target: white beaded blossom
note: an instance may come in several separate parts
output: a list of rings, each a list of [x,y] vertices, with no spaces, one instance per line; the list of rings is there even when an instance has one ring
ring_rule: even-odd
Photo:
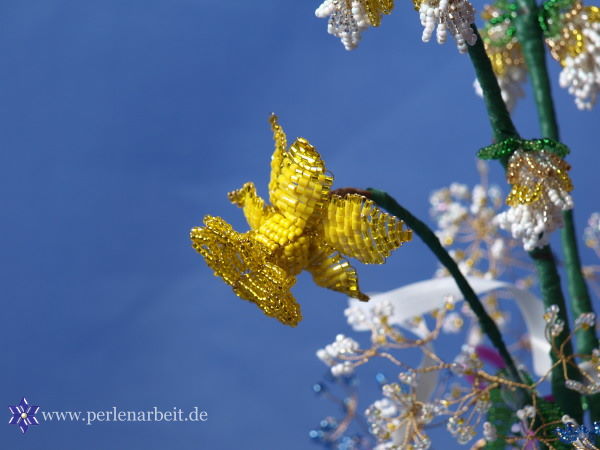
[[[565,60],[565,66],[559,76],[559,83],[561,87],[568,89],[568,92],[574,96],[577,108],[581,110],[591,110],[596,101],[600,88],[600,23],[590,24],[599,30],[590,30],[598,41],[595,46],[587,45],[588,51],[582,53],[574,57],[567,57]],[[593,53],[589,51],[591,47]]]
[[[382,390],[384,398],[375,402],[366,409],[365,414],[371,434],[377,438],[378,444],[374,450],[389,450],[403,448],[411,448],[417,450],[428,450],[431,446],[431,440],[425,433],[423,427],[428,424],[435,418],[440,416],[446,411],[440,402],[431,403],[417,399],[413,387],[405,388],[397,383],[383,385]]]
[[[567,28],[573,31],[579,38],[574,50],[563,52],[555,51],[563,68],[559,77],[559,84],[575,97],[576,106],[581,110],[590,110],[596,102],[600,89],[600,24],[597,11],[595,14],[590,8],[578,7],[570,19]],[[567,43],[567,47],[573,47],[573,43]]]
[[[315,15],[319,18],[325,18],[329,17],[328,26],[328,33],[339,38],[344,46],[346,50],[350,51],[357,47],[360,40],[362,32],[371,26],[367,13],[363,5],[357,0],[353,0],[348,8],[348,2],[344,0],[326,0],[315,10]]]
[[[510,209],[495,216],[494,222],[501,228],[511,232],[514,239],[521,240],[526,251],[530,251],[537,247],[544,247],[549,241],[550,234],[555,230],[563,226],[562,212],[573,208],[573,202],[569,192],[573,189],[567,173],[570,167],[559,157],[545,150],[536,152],[516,150],[509,160],[508,173],[508,178],[513,190],[507,199]]]
[[[467,50],[467,45],[474,45],[477,39],[477,37],[470,26],[475,22],[475,11],[471,3],[467,0],[425,0],[421,2],[415,2],[419,11],[421,24],[424,26],[422,37],[423,42],[430,42],[433,32],[437,28],[436,35],[438,44],[442,44],[446,42],[448,30],[454,38],[459,52],[464,54]]]
[[[362,304],[354,302],[344,311],[348,324],[353,327],[355,331],[373,329],[379,329],[381,326],[383,321],[393,315],[394,308],[390,301],[382,301],[375,303],[368,308],[364,308]]]
[[[483,423],[483,430],[484,438],[486,442],[490,442],[495,441],[498,437],[496,427],[491,423],[487,421]]]
[[[354,371],[354,366],[351,361],[344,360],[344,357],[356,355],[359,350],[359,344],[353,339],[342,334],[338,334],[334,342],[328,345],[323,349],[319,349],[316,353],[317,356],[322,362],[331,367],[331,374],[336,377],[351,375]]]
[[[542,247],[548,244],[550,235],[552,231],[563,226],[562,217],[560,208],[550,210],[551,214],[546,215],[544,212],[533,208],[529,205],[517,205],[496,216],[495,221],[500,228],[511,232],[513,238],[522,240],[523,248],[527,251],[531,251],[538,247]]]

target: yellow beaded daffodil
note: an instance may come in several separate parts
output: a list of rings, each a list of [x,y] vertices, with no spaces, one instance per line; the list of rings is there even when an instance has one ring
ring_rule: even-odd
[[[411,230],[403,230],[403,222],[383,212],[370,200],[358,194],[339,196],[329,192],[334,178],[326,173],[324,163],[315,148],[305,139],[299,138],[287,149],[286,137],[275,115],[270,118],[275,142],[275,149],[271,164],[271,178],[269,183],[270,205],[257,195],[254,183],[248,182],[240,189],[228,194],[230,201],[243,209],[251,230],[240,234],[221,218],[209,216],[204,217],[204,227],[193,228],[190,235],[194,248],[202,254],[209,267],[230,286],[239,297],[253,302],[267,315],[276,318],[286,325],[296,326],[302,318],[299,306],[290,291],[297,275],[304,270],[310,271],[316,284],[364,301],[369,299],[359,288],[356,271],[342,255],[346,255],[368,264],[382,264],[392,251],[411,238]]]

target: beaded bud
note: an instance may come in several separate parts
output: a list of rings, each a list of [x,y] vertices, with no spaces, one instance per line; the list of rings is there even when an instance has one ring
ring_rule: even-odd
[[[495,219],[501,228],[510,231],[515,239],[521,239],[525,250],[530,251],[537,247],[542,247],[548,243],[549,235],[556,229],[562,226],[562,212],[573,207],[572,197],[568,194],[573,188],[568,172],[571,168],[561,157],[547,150],[533,151],[525,151],[520,149],[515,151],[510,158],[507,169],[507,180],[513,186],[505,202],[510,206],[509,210],[498,215]]]
[[[386,15],[390,14],[394,6],[394,0],[326,0],[315,10],[315,15],[320,18],[324,18],[329,17],[328,24],[328,33],[339,38],[347,51],[357,48],[362,32],[370,27],[378,27],[381,22],[382,15]]]
[[[467,0],[413,0],[414,7],[419,12],[421,24],[423,25],[422,42],[429,42],[435,29],[438,44],[445,43],[448,31],[456,41],[457,48],[461,54],[467,52],[467,45],[474,45],[477,39],[477,37],[471,26],[475,21],[475,11],[471,3]]]
[[[551,51],[553,58],[557,60],[563,68],[559,77],[561,87],[566,88],[575,98],[576,106],[580,109],[591,109],[595,103],[600,89],[600,8],[596,6],[584,6],[580,0],[575,0],[565,12],[560,9],[560,2],[550,1],[545,6],[545,11],[559,11],[555,13],[547,13],[546,30],[547,37],[546,41]]]

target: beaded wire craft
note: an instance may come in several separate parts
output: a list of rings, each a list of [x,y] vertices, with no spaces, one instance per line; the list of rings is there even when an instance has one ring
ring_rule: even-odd
[[[548,0],[539,7],[538,20],[544,33],[546,42],[552,56],[563,68],[559,77],[559,84],[575,97],[576,106],[583,110],[592,108],[600,91],[600,8],[596,6],[584,6],[581,0]],[[516,32],[517,4],[505,0],[500,0],[490,5],[486,5],[482,14],[485,23],[481,32],[484,43],[500,85],[503,97],[509,110],[513,108],[516,100],[524,94],[520,84],[524,81],[527,71]],[[481,96],[481,89],[475,84],[476,93]]]
[[[422,42],[429,42],[433,34],[433,30],[437,28],[436,33],[437,42],[440,44],[446,43],[448,30],[456,41],[457,48],[460,53],[467,53],[467,45],[474,45],[477,39],[477,37],[471,26],[475,21],[475,11],[471,3],[467,0],[413,0],[414,7],[419,13],[421,23],[423,27]]]
[[[600,212],[595,212],[589,217],[587,225],[584,231],[584,241],[586,246],[593,250],[598,258],[600,258]],[[596,264],[583,267],[583,272],[590,286],[595,292],[598,297],[600,297],[600,264]]]
[[[559,62],[563,68],[559,78],[560,85],[574,95],[576,104],[579,109],[591,109],[595,102],[600,91],[600,8],[596,6],[584,6],[580,0],[551,0],[545,3],[540,21],[546,32],[546,41],[551,51],[553,58]]]
[[[584,6],[581,0],[547,0],[539,9],[538,18],[552,56],[564,67],[559,78],[560,85],[572,94],[579,109],[592,109],[600,91],[600,8],[596,6]],[[481,32],[486,51],[490,58],[508,109],[512,109],[519,98],[525,95],[521,85],[525,80],[527,72],[521,46],[517,38],[515,20],[518,16],[516,3],[505,0],[499,0],[492,4],[485,6],[482,15],[485,22]],[[475,22],[475,10],[469,0],[413,0],[414,9],[418,11],[423,30],[422,41],[429,42],[435,29],[438,44],[445,43],[449,32],[453,37],[460,53],[465,53],[468,47],[475,44],[477,36],[472,26]],[[390,14],[394,6],[394,0],[325,0],[316,10],[315,15],[320,18],[328,18],[328,33],[338,37],[347,50],[353,50],[359,45],[362,32],[371,27],[379,27],[382,16]],[[475,92],[482,97],[481,87],[475,82]]]
[[[482,425],[483,437],[471,449],[537,448],[541,446],[559,450],[569,447],[594,449],[600,430],[598,422],[590,429],[574,420],[585,420],[582,410],[594,421],[599,417],[600,373],[600,350],[594,331],[599,328],[580,273],[597,282],[600,266],[579,266],[571,213],[562,214],[572,208],[570,165],[564,160],[569,148],[552,139],[526,140],[511,138],[480,150],[480,159],[500,159],[512,189],[507,198],[508,211],[499,213],[498,191],[481,186],[470,195],[465,187],[456,183],[434,194],[432,203],[439,226],[437,234],[444,246],[462,245],[451,253],[462,273],[493,280],[520,260],[509,255],[521,245],[530,253],[530,264],[519,268],[537,271],[546,314],[536,314],[533,323],[545,322],[543,341],[551,347],[552,368],[544,369],[536,382],[527,373],[523,358],[514,354],[520,376],[510,375],[508,360],[484,345],[479,316],[468,309],[450,312],[452,304],[434,311],[430,317],[397,315],[394,311],[408,310],[405,299],[400,288],[376,297],[367,306],[352,300],[346,314],[355,331],[371,331],[371,340],[365,347],[346,335],[338,335],[334,342],[317,351],[317,357],[326,364],[335,383],[344,384],[351,395],[336,402],[343,406],[344,417],[341,422],[329,417],[321,422],[320,430],[311,430],[310,437],[327,448],[350,450],[429,449],[432,445],[426,429],[442,425],[463,446],[475,437],[477,428]],[[498,0],[483,12],[482,44],[468,49],[484,95],[495,138],[519,135],[507,112],[524,93],[521,85],[530,69],[543,134],[558,138],[543,54],[544,42],[563,67],[559,81],[574,97],[578,109],[591,109],[600,91],[600,8],[585,5],[579,0],[526,1]],[[412,0],[424,28],[421,40],[428,42],[436,30],[438,44],[444,42],[448,31],[455,37],[460,53],[476,42],[473,7],[467,0]],[[376,375],[384,397],[370,405],[362,416],[357,413],[358,397],[353,376],[357,368],[379,357],[397,366],[395,374],[400,382],[388,382],[383,374]],[[563,236],[572,309],[579,312],[572,328],[569,323],[566,305],[562,297],[555,259],[548,242],[550,234],[564,223],[568,223]],[[370,26],[362,8],[349,8],[364,1],[346,2],[348,15],[355,23],[354,31],[320,7],[318,17],[330,16],[330,33],[340,37],[348,50],[356,47],[362,31]],[[454,359],[443,358],[434,352],[435,339],[443,332],[456,333],[470,320],[464,346]],[[495,299],[507,294],[497,292],[482,300],[504,337],[510,337],[509,315]],[[586,243],[600,255],[600,213],[593,216],[586,231]],[[394,350],[419,349],[426,363],[417,366],[399,358]],[[533,349],[533,332],[530,339],[523,336],[509,347],[511,351]],[[351,434],[350,424],[355,417],[367,422],[368,434]],[[419,339],[407,338],[403,333],[412,323],[425,329],[414,333]],[[527,289],[535,282],[531,274],[515,281]],[[542,396],[541,384],[550,380],[553,396]],[[314,386],[317,394],[332,397],[323,382]],[[443,378],[461,379],[462,385],[446,383]],[[512,237],[501,237],[497,229],[510,230]],[[324,4],[341,4],[341,0],[326,0]],[[395,302],[385,305],[380,300],[385,299]]]
[[[328,33],[339,38],[346,50],[353,50],[358,46],[362,32],[372,26],[377,28],[380,24],[382,15],[390,14],[394,6],[394,0],[326,0],[315,10],[315,15],[320,18],[329,18],[328,25]],[[413,5],[420,15],[420,20],[424,28],[422,36],[423,42],[429,42],[435,29],[437,28],[437,42],[441,44],[445,42],[448,32],[455,38],[458,50],[462,53],[466,52],[467,45],[473,45],[477,39],[470,25],[474,23],[475,10],[468,0],[413,0]]]
[[[335,341],[317,351],[317,357],[328,367],[330,377],[313,386],[314,392],[343,406],[343,418],[326,417],[308,436],[325,448],[341,448],[350,450],[425,449],[434,447],[428,430],[443,425],[462,446],[473,441],[481,429],[480,437],[470,449],[535,448],[539,441],[554,449],[581,448],[596,449],[598,423],[589,428],[577,424],[550,399],[543,397],[538,390],[550,374],[538,371],[539,380],[526,378],[527,385],[520,385],[531,394],[530,403],[516,407],[512,399],[516,385],[503,371],[503,361],[495,351],[487,346],[476,318],[466,305],[456,309],[452,298],[447,298],[444,306],[428,315],[416,316],[405,323],[397,322],[395,310],[403,305],[399,296],[396,303],[375,297],[365,308],[352,300],[345,313],[349,325],[357,332],[370,332],[370,340],[365,347],[349,335],[338,335]],[[431,199],[431,213],[438,226],[436,233],[442,242],[464,253],[464,263],[460,269],[472,276],[490,279],[501,275],[517,276],[515,283],[526,290],[532,284],[518,274],[505,272],[507,265],[521,264],[517,242],[509,237],[502,237],[491,219],[501,207],[501,194],[495,186],[488,186],[486,163],[479,161],[481,183],[471,190],[465,185],[456,183],[433,192]],[[565,378],[565,387],[588,395],[600,392],[600,348],[593,349],[590,354],[567,355],[557,339],[566,325],[559,317],[558,308],[550,306],[539,320],[544,322],[544,340],[549,343],[563,369],[577,362],[582,372],[582,380]],[[513,334],[508,326],[511,313],[498,298],[510,298],[510,293],[495,292],[482,300],[511,344],[511,351],[521,363],[529,356],[530,343],[527,335]],[[385,359],[397,367],[397,376],[390,377],[386,370],[375,377],[382,395],[361,413],[359,406],[358,368],[376,359]],[[544,147],[554,150],[554,156],[565,156],[569,149],[556,141],[538,140],[502,142],[486,148],[488,158],[507,156],[522,148],[533,155]],[[445,334],[465,333],[464,345],[458,354],[449,357],[436,350],[436,342]],[[585,232],[586,244],[600,255],[600,212],[591,217]],[[570,339],[581,330],[597,327],[596,315],[584,312],[575,320]],[[400,352],[411,347],[424,353],[418,368]],[[363,420],[369,428],[361,432]],[[417,335],[417,340],[406,333]]]
[[[516,5],[503,0],[491,5],[486,5],[480,15],[486,23],[480,32],[486,51],[489,57],[501,91],[503,99],[509,111],[513,109],[518,99],[525,95],[522,85],[527,77],[527,72],[521,46],[516,37],[516,28],[514,24],[514,19],[516,15]],[[483,98],[483,92],[477,79],[474,83],[476,94]]]
[[[326,0],[315,10],[315,15],[320,18],[325,18],[329,16],[328,27],[328,33],[340,38],[346,50],[351,50],[357,47],[360,40],[362,32],[371,26],[376,27],[380,25],[382,15],[386,15],[390,14],[394,6],[394,0]]]
[[[525,383],[513,382],[503,369],[502,360],[495,351],[481,344],[466,343],[451,360],[435,352],[434,345],[443,333],[457,333],[444,325],[456,315],[454,300],[448,297],[443,307],[432,312],[430,317],[418,316],[403,326],[393,321],[395,307],[402,307],[387,301],[374,302],[368,312],[351,304],[345,313],[353,330],[371,332],[367,346],[361,346],[354,338],[339,334],[334,342],[317,351],[317,357],[327,366],[335,380],[351,384],[356,369],[379,358],[389,361],[397,371],[397,382],[390,382],[382,372],[376,376],[381,388],[382,398],[372,403],[364,412],[369,434],[352,437],[350,423],[357,418],[358,391],[353,388],[343,421],[326,420],[327,429],[311,430],[311,438],[329,448],[342,448],[335,445],[347,441],[349,449],[427,449],[433,446],[427,430],[443,425],[459,444],[464,445],[476,438],[478,428],[482,428],[483,436],[471,449],[535,448],[536,442],[541,442],[550,448],[561,449],[560,443],[571,444],[578,448],[595,449],[593,442],[597,425],[591,430],[577,426],[572,418],[564,414],[555,402],[541,396],[538,389],[550,373],[544,373],[536,381],[525,376]],[[556,308],[549,308],[541,319],[545,322],[545,336],[562,367],[576,363],[573,355],[567,356],[556,340],[563,328]],[[597,380],[600,375],[600,350],[596,349],[590,355],[579,355],[581,366],[590,368],[583,375],[586,384],[568,378],[564,384],[570,389],[600,390]],[[400,359],[400,351],[411,348],[421,351],[424,357],[419,368]],[[585,314],[577,318],[571,337],[579,330],[597,326],[594,314]],[[529,395],[528,403],[518,406],[516,387],[522,389]],[[328,392],[325,383],[319,383],[315,392],[321,395]],[[464,308],[459,314],[468,321]],[[417,338],[407,335],[409,328]]]
[[[334,178],[327,174],[324,163],[315,148],[305,139],[299,138],[286,150],[286,137],[274,114],[270,119],[274,136],[275,148],[271,164],[271,178],[269,183],[270,205],[257,195],[254,184],[250,182],[227,195],[231,202],[242,208],[250,228],[249,232],[239,233],[221,218],[209,216],[204,217],[204,227],[192,228],[190,236],[194,247],[204,258],[209,267],[230,286],[239,297],[254,302],[266,315],[277,318],[284,324],[296,326],[302,318],[299,306],[290,291],[298,274],[305,269],[310,272],[316,284],[364,301],[369,299],[359,288],[356,271],[343,256],[349,256],[367,264],[382,264],[392,251],[411,239],[412,231],[403,229],[403,222],[379,209],[372,201],[360,195],[353,194],[342,197],[329,192]]]
[[[542,247],[548,243],[550,235],[554,230],[563,226],[562,212],[573,208],[573,202],[569,193],[573,188],[571,181],[567,173],[570,167],[564,160],[552,153],[544,150],[537,152],[527,152],[517,149],[510,158],[507,173],[507,181],[513,186],[506,201],[510,208],[496,218],[500,227],[511,232],[515,239],[521,239],[525,250],[530,251],[537,247]]]
[[[572,444],[575,448],[579,449],[598,450],[598,449],[593,443],[596,437],[600,436],[600,422],[596,421],[592,425],[591,429],[583,425],[577,426],[571,422],[566,423],[565,426],[556,428],[556,433],[559,437],[560,441],[568,444]]]
[[[551,233],[563,225],[562,212],[573,208],[573,202],[569,193],[574,189],[568,174],[571,166],[562,158],[569,153],[568,146],[547,138],[530,140],[511,138],[481,149],[478,153],[480,159],[507,159],[507,181],[513,187],[506,200],[509,210],[498,215],[495,219],[500,228],[510,231],[514,239],[521,239],[525,250],[530,251],[537,247],[542,247],[547,244]]]

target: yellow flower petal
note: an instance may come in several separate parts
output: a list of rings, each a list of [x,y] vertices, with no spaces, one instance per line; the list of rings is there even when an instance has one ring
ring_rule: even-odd
[[[412,238],[412,231],[403,229],[403,222],[379,209],[372,201],[358,194],[352,194],[345,197],[333,195],[327,207],[327,212],[321,223],[325,241],[336,250],[367,264],[382,264],[393,250]]]
[[[302,229],[309,223],[313,215],[318,216],[326,201],[331,186],[334,178],[325,174],[325,166],[320,156],[313,146],[306,140],[302,138],[297,139],[288,151],[282,151],[280,145],[286,141],[280,136],[283,132],[274,117],[272,121],[275,136],[274,138],[277,143],[275,152],[272,159],[272,172],[269,187],[271,204],[284,216]]]
[[[232,203],[242,208],[247,221],[251,229],[258,229],[273,213],[273,208],[266,205],[263,199],[256,194],[254,183],[248,181],[241,189],[228,193],[228,197]]]
[[[337,252],[330,248],[322,247],[321,254],[306,269],[312,274],[314,282],[319,286],[334,290],[360,300],[366,301],[370,298],[359,290],[357,271]]]

